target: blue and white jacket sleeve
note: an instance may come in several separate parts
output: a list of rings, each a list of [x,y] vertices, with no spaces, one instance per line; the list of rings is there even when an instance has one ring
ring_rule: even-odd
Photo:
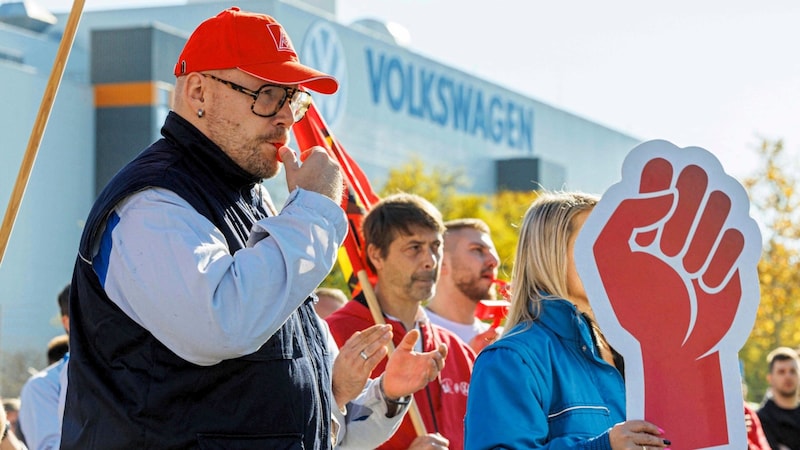
[[[95,269],[108,296],[130,317],[181,358],[199,365],[211,365],[255,352],[279,329],[288,317],[312,292],[330,271],[348,228],[344,214],[336,203],[317,193],[297,189],[292,192],[280,214],[257,221],[246,247],[231,254],[221,231],[180,197],[169,190],[154,188],[133,194],[116,206],[103,234],[99,254],[94,258]]]

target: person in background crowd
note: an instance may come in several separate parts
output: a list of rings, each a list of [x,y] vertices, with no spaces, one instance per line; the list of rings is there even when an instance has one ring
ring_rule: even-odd
[[[392,434],[405,412],[394,403],[425,385],[423,369],[433,366],[437,355],[399,351],[392,355],[394,370],[367,382],[370,366],[348,364],[367,349],[377,355],[392,336],[387,328],[375,327],[345,342],[337,358],[329,342],[329,334],[314,311],[312,293],[330,270],[348,227],[340,204],[343,187],[342,171],[321,146],[303,150],[304,162],[287,146],[292,125],[302,119],[311,102],[309,90],[331,95],[339,87],[334,77],[301,64],[286,30],[272,17],[230,7],[200,24],[190,36],[176,63],[173,105],[162,127],[162,137],[120,170],[103,190],[89,213],[78,249],[70,296],[70,355],[61,442],[61,449],[114,448],[290,448],[323,449],[336,445],[371,448]],[[261,181],[275,176],[283,166],[289,196],[279,212]]]
[[[499,258],[490,234],[489,226],[483,220],[466,218],[449,221],[445,223],[443,254],[441,266],[441,277],[437,283],[435,294],[426,306],[426,312],[432,323],[451,331],[478,352],[497,338],[498,331],[475,317],[476,307],[479,301],[493,299],[496,295],[494,287],[499,263]]]
[[[25,450],[27,449],[24,443],[19,440],[12,428],[3,405],[5,402],[0,405],[0,426],[2,426],[2,430],[0,436],[0,450]]]
[[[332,313],[346,304],[348,299],[342,290],[335,288],[330,288],[320,287],[315,292],[317,300],[314,304],[315,311],[316,311],[320,318],[324,319]]]
[[[470,386],[465,424],[466,449],[515,448],[634,449],[651,450],[667,447],[670,443],[656,425],[642,420],[626,420],[622,358],[610,347],[596,323],[588,298],[577,272],[574,259],[575,240],[590,212],[598,201],[598,197],[576,192],[542,192],[527,210],[521,226],[512,275],[511,305],[503,337],[484,349],[477,357]]]
[[[3,398],[3,407],[5,410],[7,419],[11,426],[11,429],[18,438],[24,443],[21,433],[19,429],[18,417],[20,405],[20,400],[17,398]]]
[[[798,356],[796,351],[787,347],[778,347],[768,354],[767,359],[769,370],[767,377],[770,396],[757,411],[765,436],[773,450],[800,449],[800,404],[798,400]]]
[[[763,431],[763,427],[757,414],[758,406],[747,401],[749,388],[744,380],[743,364],[740,360],[740,365],[742,384],[742,392],[744,400],[744,411],[748,445],[748,450],[772,450],[769,444]]]
[[[420,196],[402,193],[388,196],[373,206],[364,219],[362,226],[368,261],[377,278],[374,294],[386,321],[394,329],[395,345],[402,339],[422,337],[416,346],[416,351],[432,351],[439,349],[441,356],[425,372],[429,382],[425,388],[414,395],[415,403],[419,409],[427,434],[418,437],[410,418],[405,419],[400,428],[381,448],[392,449],[463,448],[463,421],[472,365],[475,355],[471,348],[449,331],[429,322],[421,303],[433,296],[440,268],[443,225],[440,212],[429,202]],[[373,325],[375,321],[363,293],[326,318],[336,342],[341,344],[352,334]],[[382,361],[376,368],[377,373],[383,372],[385,366]],[[371,356],[363,355],[366,362],[371,362]]]
[[[69,358],[68,347],[64,348],[64,336],[59,336],[52,339],[48,345],[47,354],[49,366],[43,370],[33,375],[24,385],[20,394],[20,407],[19,420],[20,430],[26,444],[31,450],[57,449],[59,447],[61,426],[61,416],[59,408],[59,400],[62,393],[61,376],[66,369]],[[69,302],[70,283],[68,284],[58,293],[57,300],[62,326],[68,335],[70,331]]]
[[[744,401],[745,424],[747,434],[748,450],[772,450],[765,435],[759,418],[756,411]]]
[[[68,353],[69,347],[69,339],[67,334],[62,334],[51,339],[47,346],[47,358],[48,364],[52,364],[64,358],[64,356]]]

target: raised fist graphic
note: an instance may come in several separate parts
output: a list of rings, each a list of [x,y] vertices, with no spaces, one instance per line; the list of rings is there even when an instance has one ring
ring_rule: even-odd
[[[750,204],[742,187],[723,172],[719,162],[707,151],[697,148],[680,149],[665,141],[652,141],[635,148],[625,161],[622,181],[610,189],[590,215],[576,243],[576,262],[595,314],[608,339],[625,356],[628,419],[643,418],[662,427],[670,437],[673,449],[741,448],[746,442],[741,423],[742,398],[737,354],[752,327],[759,300],[756,265],[760,254],[760,232],[748,213]]]

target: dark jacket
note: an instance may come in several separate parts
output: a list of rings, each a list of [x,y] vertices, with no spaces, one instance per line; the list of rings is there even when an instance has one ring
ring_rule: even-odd
[[[773,449],[788,448],[792,450],[800,450],[800,407],[792,409],[784,409],[778,406],[772,399],[768,399],[757,412],[765,436],[768,442]]]
[[[224,233],[231,254],[244,247],[252,225],[269,213],[252,198],[257,180],[245,172],[189,123],[171,112],[162,130],[163,138],[152,145],[118,173],[98,198],[86,223],[73,276],[70,303],[71,322],[69,380],[62,434],[62,449],[129,448],[185,449],[294,448],[318,449],[330,447],[331,394],[330,367],[325,338],[309,301],[289,316],[287,322],[255,353],[209,366],[198,366],[177,356],[124,313],[107,296],[91,265],[92,246],[114,206],[128,195],[148,187],[164,187],[178,194]]]

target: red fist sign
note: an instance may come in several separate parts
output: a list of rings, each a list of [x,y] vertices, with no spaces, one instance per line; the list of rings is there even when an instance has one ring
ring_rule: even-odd
[[[598,322],[613,346],[625,357],[628,419],[644,419],[661,426],[670,437],[673,449],[744,448],[747,442],[742,419],[742,394],[737,354],[752,329],[760,297],[756,266],[761,252],[761,235],[755,222],[749,215],[749,200],[741,185],[725,173],[714,155],[697,147],[679,148],[666,141],[649,141],[633,149],[624,162],[622,180],[607,191],[588,218],[575,244],[576,264]]]

